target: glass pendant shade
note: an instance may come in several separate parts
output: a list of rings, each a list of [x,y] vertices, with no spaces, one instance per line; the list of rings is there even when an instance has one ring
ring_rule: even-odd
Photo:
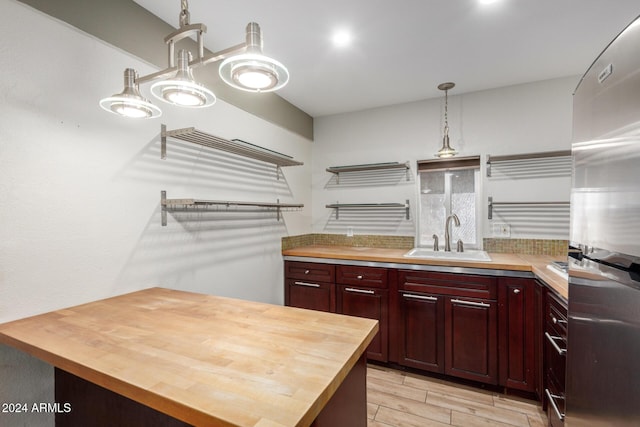
[[[165,102],[176,105],[185,107],[198,108],[207,107],[212,105],[217,101],[214,93],[205,87],[195,82],[189,65],[190,55],[188,51],[180,50],[178,57],[178,69],[175,76],[171,79],[159,81],[151,86],[151,92],[157,98]]]
[[[235,55],[226,59],[220,64],[219,71],[220,76],[225,83],[237,89],[253,92],[265,92],[274,91],[281,88],[286,85],[289,79],[289,73],[286,67],[279,62],[262,54],[262,40],[261,31],[259,25],[255,23],[248,23],[246,30],[246,53]]]
[[[135,82],[137,75],[135,69],[127,68],[124,73],[124,89],[121,93],[102,99],[99,104],[106,111],[128,118],[153,118],[161,116],[161,110],[142,96],[139,91],[138,86]]]
[[[449,138],[448,134],[445,134],[443,138],[443,145],[441,149],[436,153],[436,157],[443,158],[449,158],[454,156],[458,154],[456,150],[450,147],[449,142]]]

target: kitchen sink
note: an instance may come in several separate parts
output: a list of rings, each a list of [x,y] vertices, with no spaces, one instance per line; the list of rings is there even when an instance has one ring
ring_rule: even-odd
[[[452,251],[448,252],[442,251],[433,251],[432,249],[424,248],[413,248],[402,256],[410,258],[429,259],[457,260],[472,261],[492,261],[486,251],[474,250],[466,250],[463,252],[458,252]]]

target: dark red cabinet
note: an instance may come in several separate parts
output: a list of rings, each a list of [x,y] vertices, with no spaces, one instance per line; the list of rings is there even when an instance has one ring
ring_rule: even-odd
[[[334,282],[335,274],[335,266],[330,264],[325,264],[288,261],[285,264],[285,305],[295,307],[330,312],[335,312],[336,303],[335,286]]]
[[[389,325],[388,272],[387,268],[349,265],[339,265],[293,261],[285,261],[285,305],[296,307],[363,317],[379,320],[379,330],[367,350],[367,358],[384,362],[388,362],[388,329]]]
[[[491,384],[497,384],[498,376],[496,279],[491,277],[410,270],[398,270],[398,295],[397,331],[391,331],[391,337],[398,337],[399,355],[399,362],[404,365]]]
[[[544,374],[545,388],[543,400],[543,406],[546,408],[550,426],[555,427],[560,427],[564,425],[565,399],[565,383],[567,340],[567,302],[551,291],[547,291],[545,296],[544,323]]]
[[[398,332],[391,335],[399,339],[400,357],[399,363],[406,366],[444,374],[444,358],[445,354],[444,333],[444,297],[433,294],[419,294],[408,292],[400,292],[400,327]]]
[[[500,384],[506,387],[536,393],[537,369],[538,358],[535,353],[536,341],[536,311],[535,294],[536,284],[535,280],[526,278],[499,278],[498,283],[499,321],[499,354],[500,364],[499,368]]]
[[[337,313],[379,320],[379,330],[367,349],[367,358],[384,362],[388,361],[388,290],[382,289],[359,287],[348,285],[337,285]]]
[[[445,304],[445,346],[446,350],[445,365],[445,374],[492,384],[498,384],[497,324],[497,304],[495,300],[477,300],[466,298],[459,298],[447,297]]]

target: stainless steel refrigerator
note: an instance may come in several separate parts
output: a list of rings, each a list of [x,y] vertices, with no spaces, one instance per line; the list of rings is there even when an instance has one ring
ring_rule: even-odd
[[[574,171],[571,199],[571,216],[569,274],[569,301],[565,427],[640,426],[640,17],[622,31],[593,63],[581,80],[574,95],[574,112],[572,152]]]

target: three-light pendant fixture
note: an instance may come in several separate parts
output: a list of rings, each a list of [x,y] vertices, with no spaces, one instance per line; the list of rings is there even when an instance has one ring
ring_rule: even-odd
[[[127,68],[124,72],[124,91],[101,100],[99,105],[108,112],[131,118],[158,118],[162,113],[160,109],[142,96],[139,90],[139,84],[155,81],[151,88],[151,92],[157,99],[178,106],[194,108],[208,107],[216,102],[215,93],[195,81],[192,74],[193,68],[221,61],[218,72],[222,80],[229,85],[240,90],[252,92],[268,92],[277,90],[286,85],[289,79],[289,72],[283,64],[261,53],[263,46],[261,29],[257,23],[252,22],[247,25],[245,42],[205,56],[203,35],[207,32],[204,24],[190,24],[187,0],[181,0],[181,11],[179,17],[180,28],[166,37],[165,42],[168,46],[168,68],[145,76],[139,76],[133,68]],[[198,53],[195,60],[190,51],[182,50],[175,54],[175,43],[193,35],[197,36]]]

